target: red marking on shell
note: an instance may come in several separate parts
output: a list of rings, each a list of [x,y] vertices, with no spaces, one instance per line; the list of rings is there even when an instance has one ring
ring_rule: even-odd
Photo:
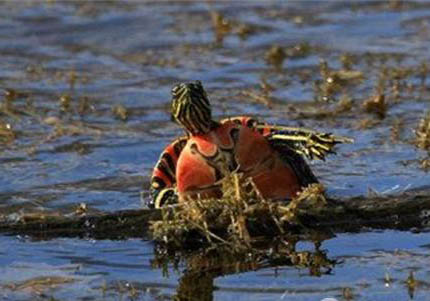
[[[178,159],[178,158],[175,152],[174,147],[174,143],[173,143],[169,145],[168,145],[164,151],[164,152],[169,154],[172,159],[174,164],[176,164],[176,163]]]
[[[244,171],[255,168],[260,162],[270,157],[275,155],[273,151],[268,143],[262,135],[255,131],[251,129],[246,127],[242,127],[240,131],[239,136],[238,142],[236,146],[235,153],[239,164]]]
[[[191,149],[192,142],[190,138],[190,140],[184,148],[178,161],[176,173],[178,191],[180,195],[188,191],[201,187],[212,185],[214,184],[216,180],[215,173],[212,167],[210,167],[202,156]]]
[[[272,200],[280,200],[294,197],[301,189],[299,182],[296,175],[293,171],[288,165],[281,161],[279,157],[274,158],[273,166],[267,168],[260,171],[260,173],[252,177],[255,184],[258,189],[264,198]]]
[[[230,122],[239,121],[243,126],[247,126],[247,124],[248,120],[252,119],[251,117],[247,116],[234,116],[236,117],[227,118],[220,121],[221,124],[224,124]]]
[[[217,154],[218,148],[227,149],[234,149],[235,143],[231,135],[231,130],[241,127],[231,121],[228,120],[224,123],[223,123],[213,131],[209,133],[205,134],[197,135],[192,136],[189,141],[194,142],[197,147],[199,152],[206,157],[211,157]]]
[[[234,148],[235,144],[235,140],[234,142],[231,134],[232,130],[238,128],[238,125],[231,121],[228,121],[220,125],[215,131],[215,135],[218,139],[218,144],[221,148],[230,150]]]
[[[153,172],[152,177],[157,177],[164,181],[164,182],[166,185],[166,187],[171,187],[173,184],[169,178],[164,172],[157,168],[155,168]]]
[[[207,163],[216,153],[228,149],[233,149],[237,162],[245,176],[252,177],[257,187],[264,197],[268,199],[282,199],[294,197],[300,190],[300,185],[297,176],[289,165],[280,158],[278,153],[270,146],[264,135],[270,132],[270,127],[265,128],[262,135],[257,130],[248,127],[247,122],[252,118],[246,117],[238,117],[242,124],[233,121],[238,118],[223,120],[218,128],[208,134],[191,136],[178,159],[176,173],[178,192],[181,200],[198,196],[205,197],[220,197],[220,189],[215,185],[216,177],[214,168]],[[239,130],[237,141],[233,140],[231,133],[234,128]],[[196,146],[196,150],[191,147]]]
[[[216,139],[214,139],[214,137],[213,133],[208,133],[210,134],[198,135],[192,136],[189,140],[188,144],[194,144],[202,155],[209,157],[211,157],[215,155],[217,151]]]

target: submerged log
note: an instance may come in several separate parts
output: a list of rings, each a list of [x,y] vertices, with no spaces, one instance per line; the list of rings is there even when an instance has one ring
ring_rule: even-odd
[[[329,205],[322,207],[317,207],[299,211],[298,215],[301,225],[312,229],[327,230],[335,233],[364,231],[371,229],[389,229],[419,231],[425,230],[430,223],[430,186],[419,190],[410,191],[394,196],[374,196],[368,197],[362,196],[341,200],[327,199]],[[27,215],[22,215],[17,218],[0,217],[0,233],[12,235],[25,235],[42,239],[60,237],[85,237],[99,239],[151,238],[149,231],[150,222],[160,220],[161,216],[160,210],[141,209],[137,210],[123,210],[115,212],[105,212],[73,214],[65,215],[43,213]],[[270,233],[270,227],[265,227],[263,220],[251,222],[250,228],[259,234]]]

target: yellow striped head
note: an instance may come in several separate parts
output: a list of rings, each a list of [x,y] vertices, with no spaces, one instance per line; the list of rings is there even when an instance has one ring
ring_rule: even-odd
[[[201,134],[208,133],[211,129],[213,123],[211,115],[211,107],[206,93],[200,81],[196,81],[193,83],[183,83],[176,85],[172,88],[172,101],[171,108],[172,118],[192,134]]]

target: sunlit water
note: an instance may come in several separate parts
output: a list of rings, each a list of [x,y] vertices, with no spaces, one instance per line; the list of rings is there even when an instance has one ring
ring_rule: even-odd
[[[331,195],[342,197],[366,194],[370,191],[387,194],[428,185],[430,178],[418,161],[427,155],[412,144],[413,130],[429,105],[430,89],[403,91],[399,102],[390,104],[386,118],[382,120],[364,112],[360,103],[373,93],[380,65],[412,67],[429,60],[430,22],[430,5],[426,2],[317,2],[170,3],[118,2],[9,1],[0,3],[0,87],[23,92],[13,103],[17,110],[15,114],[0,113],[1,122],[10,123],[17,136],[13,142],[0,145],[0,215],[38,210],[68,211],[84,201],[89,207],[110,211],[141,207],[140,190],[147,191],[150,172],[164,146],[183,132],[169,120],[168,109],[171,86],[178,82],[200,79],[207,89],[217,118],[238,115],[252,115],[274,123],[303,126],[353,137],[356,143],[339,147],[337,156],[330,156],[326,162],[313,162],[313,168]],[[82,239],[56,239],[48,241],[33,241],[28,237],[0,236],[0,300],[28,300],[53,297],[60,300],[133,298],[143,300],[170,299],[175,293],[183,271],[171,271],[167,279],[159,269],[151,269],[154,243],[140,240],[98,241]],[[427,233],[418,234],[387,231],[356,234],[342,234],[321,244],[330,259],[340,260],[330,274],[319,277],[310,276],[307,270],[291,267],[268,268],[214,279],[213,299],[221,300],[320,300],[326,297],[341,299],[344,288],[351,288],[354,298],[361,300],[406,300],[410,298],[405,282],[411,270],[419,284],[414,294],[414,300],[427,300],[429,271],[428,264],[430,237]],[[335,117],[321,117],[316,111],[331,108],[336,104],[315,103],[314,80],[321,79],[318,63],[325,58],[331,68],[340,69],[339,56],[347,52],[359,57],[353,68],[363,72],[366,80],[345,90],[355,103],[351,111]],[[285,59],[281,71],[266,63],[265,54],[275,44],[288,48],[307,42],[312,48],[306,56]],[[233,24],[232,32],[216,43],[210,12],[218,12]],[[74,280],[51,288],[33,289],[25,286],[13,287],[36,277],[57,277]],[[244,95],[243,91],[261,93],[260,84],[263,79],[273,86],[271,108]],[[393,123],[400,119],[403,124],[400,141],[391,141]],[[124,122],[113,113],[113,106],[122,105],[128,110],[128,119]],[[63,132],[55,134],[55,126],[45,121],[49,116],[61,119]],[[366,117],[380,123],[369,129],[360,128],[360,121]],[[71,98],[70,107],[61,109],[59,98],[67,93]],[[237,29],[244,24],[252,29],[248,35],[241,36]],[[418,86],[421,79],[411,76],[407,82]],[[89,98],[85,109],[78,107],[83,97]],[[368,59],[369,55],[386,55],[385,59]],[[132,292],[131,285],[137,289],[137,297]]]

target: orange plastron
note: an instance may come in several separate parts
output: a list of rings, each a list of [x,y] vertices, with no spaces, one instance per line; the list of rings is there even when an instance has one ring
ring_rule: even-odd
[[[228,120],[222,123],[216,128],[207,134],[191,136],[181,153],[177,163],[176,173],[177,187],[180,201],[191,198],[200,197],[204,198],[213,197],[218,198],[222,196],[220,181],[223,177],[234,170],[243,173],[245,177],[251,177],[261,194],[268,199],[288,199],[296,195],[300,190],[300,185],[297,176],[287,162],[284,162],[276,151],[272,149],[265,137],[256,130],[235,122]]]

